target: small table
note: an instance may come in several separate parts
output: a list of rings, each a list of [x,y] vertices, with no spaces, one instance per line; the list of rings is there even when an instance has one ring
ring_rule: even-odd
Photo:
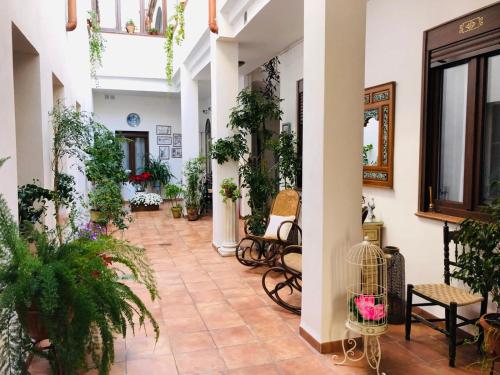
[[[382,229],[384,224],[382,221],[366,222],[366,220],[364,224],[363,222],[363,237],[366,238],[367,236],[368,241],[380,247],[382,247]]]

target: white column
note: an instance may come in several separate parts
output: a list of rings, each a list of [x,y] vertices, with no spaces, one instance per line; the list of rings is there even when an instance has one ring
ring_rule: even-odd
[[[188,160],[199,156],[199,141],[200,137],[199,124],[199,113],[198,90],[198,81],[192,79],[191,74],[183,64],[180,69],[181,77],[181,89],[180,93],[181,99],[181,111],[183,160],[184,162]]]
[[[238,93],[239,78],[238,75],[238,44],[234,42],[220,40],[216,35],[212,34],[210,42],[211,54],[211,89],[212,123],[212,136],[214,140],[231,135],[233,134],[227,127],[229,120],[230,111],[236,104],[236,97]],[[222,165],[218,165],[216,161],[212,161],[213,181],[213,246],[219,248],[224,240],[224,229],[228,218],[222,198],[218,193],[221,183],[224,178],[233,178],[236,183],[238,181],[237,166],[237,162],[228,162]],[[237,221],[236,215],[231,220]]]
[[[222,256],[231,256],[235,255],[235,251],[238,244],[238,223],[236,219],[236,204],[229,198],[225,204],[225,213],[224,232],[224,236],[222,244],[218,249],[219,254]]]
[[[303,280],[301,328],[320,343],[325,343],[340,340],[345,329],[346,310],[345,256],[349,248],[362,240],[361,217],[362,171],[361,151],[362,147],[366,0],[352,0],[347,7],[344,0],[309,0],[304,2],[304,121],[303,184]]]

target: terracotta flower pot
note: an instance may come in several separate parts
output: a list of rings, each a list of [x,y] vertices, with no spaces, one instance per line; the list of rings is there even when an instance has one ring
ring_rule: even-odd
[[[172,207],[171,210],[174,219],[175,218],[181,218],[182,214],[182,208],[180,207]]]
[[[102,222],[103,220],[103,216],[101,212],[93,209],[91,209],[90,212],[90,218],[91,222],[96,223]]]
[[[199,216],[198,212],[198,208],[187,208],[187,213],[188,219],[189,221],[193,221],[197,220]]]
[[[483,329],[485,333],[485,340],[484,344],[487,351],[491,354],[496,355],[500,355],[500,327],[492,324],[487,320],[495,319],[495,315],[498,323],[499,319],[498,314],[486,314],[481,317],[479,322]]]

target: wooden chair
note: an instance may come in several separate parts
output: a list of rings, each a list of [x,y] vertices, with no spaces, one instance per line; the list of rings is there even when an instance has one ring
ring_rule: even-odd
[[[474,294],[465,289],[456,287],[450,285],[451,274],[450,267],[457,267],[456,259],[459,255],[459,251],[475,251],[473,250],[468,250],[462,245],[456,242],[457,231],[450,231],[447,223],[445,223],[443,232],[444,240],[444,283],[440,284],[435,284],[407,285],[406,327],[405,336],[406,340],[410,340],[411,330],[412,323],[420,322],[446,335],[449,340],[449,367],[455,367],[456,349],[457,345],[463,344],[464,340],[457,342],[457,329],[467,325],[475,325],[481,315],[485,314],[487,309],[487,295],[482,295]],[[422,307],[424,306],[442,306],[445,310],[445,319],[440,319],[436,318],[428,319],[412,311],[412,307]],[[479,317],[472,319],[465,318],[457,313],[458,307],[470,305],[480,303],[480,313]],[[450,243],[454,242],[454,261],[450,261]],[[413,295],[423,298],[427,302],[419,303],[413,303]],[[445,321],[445,327],[444,329],[433,323]]]
[[[246,236],[240,241],[236,249],[236,257],[240,263],[246,266],[252,267],[264,265],[273,266],[282,249],[289,245],[298,244],[300,240],[301,230],[297,223],[301,205],[299,192],[290,188],[279,192],[275,199],[271,209],[271,215],[287,217],[293,216],[294,220],[287,220],[282,222],[277,229],[275,233],[259,236],[248,233],[245,226],[245,232]],[[281,232],[284,225],[292,226],[286,238],[281,238]],[[270,220],[271,216],[267,220],[266,227],[269,229]]]
[[[291,297],[295,291],[302,293],[302,246],[296,245],[292,245],[285,248],[281,254],[277,265],[271,268],[264,273],[262,279],[262,285],[265,292],[275,303],[297,315],[301,314],[301,304],[296,305],[291,303]],[[282,281],[274,284],[274,282],[278,276]],[[272,289],[268,286],[275,284]],[[283,290],[286,295],[280,294]]]

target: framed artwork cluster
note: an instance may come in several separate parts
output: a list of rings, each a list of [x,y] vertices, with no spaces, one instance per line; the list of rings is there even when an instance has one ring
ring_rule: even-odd
[[[182,134],[178,133],[172,133],[172,127],[168,125],[156,125],[157,144],[159,148],[159,158],[162,160],[169,160],[171,156],[171,158],[182,158]]]

